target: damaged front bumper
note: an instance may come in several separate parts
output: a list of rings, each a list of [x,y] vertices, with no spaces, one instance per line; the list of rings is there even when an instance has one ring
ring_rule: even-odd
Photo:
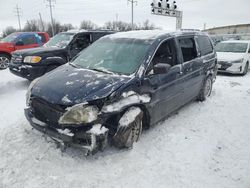
[[[93,154],[99,151],[103,151],[106,146],[107,146],[108,142],[108,134],[109,130],[107,128],[103,127],[99,124],[93,125],[90,129],[86,131],[80,130],[76,131],[72,131],[68,129],[64,129],[62,128],[60,129],[52,127],[38,120],[34,117],[30,108],[26,108],[28,109],[25,109],[25,115],[32,127],[41,132],[47,135],[57,142],[62,144],[65,146],[69,146],[78,147],[84,150],[86,155]]]

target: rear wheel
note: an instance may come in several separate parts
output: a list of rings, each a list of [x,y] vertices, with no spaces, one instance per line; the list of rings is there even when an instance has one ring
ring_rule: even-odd
[[[249,67],[249,63],[247,62],[245,66],[244,70],[242,74],[243,76],[247,74],[248,72]]]
[[[4,54],[0,54],[0,69],[4,69],[8,68],[9,63],[10,61],[10,57],[8,55]]]
[[[113,143],[116,147],[121,148],[132,148],[134,143],[138,141],[142,131],[143,113],[140,108],[136,107],[132,107],[128,109],[121,118],[118,126],[117,131],[113,138]],[[132,118],[134,117],[130,117],[136,114],[136,117],[131,122],[126,125],[122,124],[121,121],[121,120],[125,118],[126,119]],[[127,115],[132,115],[130,116],[129,116]],[[133,111],[132,113],[130,112]]]
[[[208,76],[204,82],[204,83],[201,90],[199,95],[197,99],[199,100],[197,101],[204,101],[210,96],[212,92],[212,88],[213,84],[212,76]]]

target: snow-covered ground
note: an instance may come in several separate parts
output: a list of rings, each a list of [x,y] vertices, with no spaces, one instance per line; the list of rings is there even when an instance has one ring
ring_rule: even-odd
[[[99,187],[117,188],[122,187],[144,187],[197,188],[250,188],[250,73],[246,77],[228,76],[219,76],[214,86],[214,90],[210,99],[203,103],[194,102],[184,107],[176,114],[158,125],[143,133],[140,140],[132,150],[118,150],[114,148],[110,148],[93,156],[85,157],[81,151],[71,148],[64,152],[57,148],[55,144],[38,132],[31,129],[23,114],[23,110],[25,106],[25,95],[29,82],[23,79],[11,75],[8,70],[0,71],[0,188],[11,187],[38,188]]]

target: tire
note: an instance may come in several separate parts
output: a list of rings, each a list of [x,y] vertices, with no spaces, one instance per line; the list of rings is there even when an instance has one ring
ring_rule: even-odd
[[[213,84],[212,76],[208,76],[205,80],[201,89],[200,93],[197,98],[198,101],[204,101],[210,96],[212,92],[212,88]]]
[[[139,114],[136,117],[133,122],[126,126],[127,127],[121,126],[120,122],[119,120],[117,131],[112,140],[114,146],[121,149],[124,148],[132,148],[134,143],[138,141],[142,131],[143,117],[143,113],[141,109],[137,107],[131,107],[125,112],[121,118],[122,119],[130,110],[134,110],[135,109],[139,110]]]
[[[9,56],[5,54],[0,54],[0,69],[4,69],[8,68],[8,67],[10,60],[10,56]]]
[[[245,66],[244,70],[242,74],[244,77],[248,72],[249,66],[249,62],[247,62]]]

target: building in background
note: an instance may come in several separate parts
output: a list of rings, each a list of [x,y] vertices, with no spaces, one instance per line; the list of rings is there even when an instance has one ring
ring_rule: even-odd
[[[250,35],[250,24],[241,24],[237,25],[233,25],[220,27],[216,27],[209,29],[203,30],[206,32],[207,32],[212,35],[229,34],[244,34],[249,33]]]

